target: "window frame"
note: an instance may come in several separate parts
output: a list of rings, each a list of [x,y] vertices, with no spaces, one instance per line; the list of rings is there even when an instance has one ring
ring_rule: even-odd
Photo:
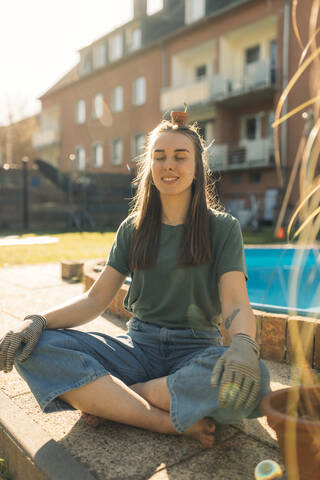
[[[92,117],[98,119],[103,117],[104,111],[104,97],[102,93],[96,93],[93,99],[93,108]],[[97,114],[97,110],[96,102],[98,98],[101,98],[101,112],[98,112],[100,114]]]
[[[124,107],[124,103],[123,86],[121,85],[116,85],[112,90],[112,99],[111,104],[113,113],[114,112],[119,112],[123,111]],[[116,108],[116,93],[117,91],[121,92],[121,104],[119,108]]]
[[[133,105],[138,106],[142,105],[146,103],[147,95],[147,86],[146,77],[144,76],[140,76],[135,79],[133,85]],[[138,96],[138,86],[139,84],[143,84],[144,86],[143,93],[143,97],[142,101],[137,102]],[[143,83],[141,83],[141,80],[143,80]]]
[[[195,22],[204,17],[205,17],[206,11],[206,1],[204,0],[185,0],[185,23],[188,24]],[[195,17],[193,11],[193,7],[196,5],[201,7],[198,7],[199,11],[199,13]]]
[[[80,124],[84,124],[86,121],[86,103],[84,99],[79,99],[76,104],[76,123]],[[79,112],[81,111],[80,109],[80,105],[83,105],[83,120]]]
[[[77,145],[75,148],[75,153],[76,157],[75,161],[76,163],[76,167],[78,171],[82,171],[82,172],[86,170],[86,162],[87,160],[86,155],[86,151],[84,146],[82,145]],[[83,164],[83,168],[80,164],[79,158],[80,159],[79,151],[84,152]]]
[[[132,135],[132,159],[135,163],[143,153],[143,148],[140,147],[140,151],[138,151],[137,142],[137,137],[143,137],[143,142],[145,147],[146,137],[145,133],[141,132],[137,132]]]
[[[100,141],[94,141],[92,145],[92,166],[95,168],[102,168],[104,164],[104,152],[103,143]],[[97,158],[97,147],[101,147],[102,151],[101,158],[102,156],[102,162],[99,164],[98,165]]]
[[[110,37],[108,43],[109,49],[109,61],[112,62],[116,61],[122,58],[124,54],[124,41],[122,32],[120,32],[115,34]],[[120,40],[119,44],[120,48],[119,52],[116,51],[117,47],[117,39],[121,39]]]
[[[111,140],[111,164],[115,166],[118,166],[123,164],[123,141],[121,137],[117,137]],[[115,152],[115,148],[116,142],[120,142],[120,159],[119,161],[115,161],[115,157],[116,158],[114,154]]]

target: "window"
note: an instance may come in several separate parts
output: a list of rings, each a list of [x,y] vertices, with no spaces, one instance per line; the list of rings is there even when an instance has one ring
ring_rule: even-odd
[[[252,183],[259,183],[261,180],[261,172],[250,172],[249,175],[249,182]]]
[[[267,122],[266,137],[273,137],[274,133],[274,131],[272,125],[274,123],[275,117],[275,112],[273,111],[269,111],[267,115]]]
[[[112,164],[115,165],[119,165],[122,163],[123,159],[122,157],[123,151],[122,139],[121,138],[117,138],[117,139],[112,140]]]
[[[195,74],[196,76],[196,80],[199,81],[200,81],[206,77],[207,73],[207,67],[205,64],[197,67],[196,68]]]
[[[122,86],[118,86],[114,88],[112,92],[112,109],[114,112],[118,112],[123,110],[123,88]]]
[[[93,48],[93,68],[96,69],[104,66],[106,62],[106,45],[104,44],[98,44],[100,45],[95,45]]]
[[[97,142],[93,144],[93,166],[96,167],[102,167],[103,165],[103,147],[102,143],[98,142]]]
[[[135,28],[132,33],[131,44],[131,50],[135,50],[141,47],[141,41],[142,33],[140,28]]]
[[[80,170],[85,170],[86,162],[86,157],[85,150],[83,146],[77,146],[75,150],[76,152],[76,165],[79,171]]]
[[[76,113],[76,119],[77,123],[84,123],[86,119],[86,107],[85,102],[84,100],[80,100],[77,102]]]
[[[276,40],[272,40],[270,44],[270,80],[273,85],[276,82],[277,78],[277,42]]]
[[[210,120],[212,121],[202,121],[198,122],[199,128],[199,132],[201,136],[205,141],[207,144],[211,142],[213,140],[214,136],[214,120]]]
[[[152,15],[159,11],[163,9],[163,0],[147,0],[147,13],[148,15]]]
[[[253,140],[257,138],[258,134],[257,127],[257,121],[256,117],[245,118],[245,138],[249,140]]]
[[[122,33],[120,33],[109,38],[109,57],[110,61],[114,61],[122,57],[123,53],[123,40]]]
[[[92,54],[91,50],[86,50],[81,53],[80,60],[79,69],[80,75],[85,75],[91,72],[92,70]]]
[[[146,81],[145,77],[140,77],[135,80],[134,85],[134,97],[133,101],[134,105],[140,105],[145,103],[146,101]]]
[[[96,94],[94,98],[93,113],[93,117],[96,118],[101,118],[103,115],[104,106],[103,101],[103,95],[101,94]]]
[[[143,154],[145,145],[145,135],[142,133],[136,133],[133,137],[133,161],[138,160],[138,157]]]
[[[260,47],[258,44],[257,46],[251,47],[245,50],[245,61],[246,65],[259,61],[260,57]]]
[[[195,21],[205,16],[205,0],[186,0],[185,5],[185,23],[190,23]]]
[[[241,174],[237,173],[233,173],[231,176],[231,182],[234,186],[235,185],[241,184]]]

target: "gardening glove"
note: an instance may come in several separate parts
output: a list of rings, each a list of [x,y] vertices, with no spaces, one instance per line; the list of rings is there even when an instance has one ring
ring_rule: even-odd
[[[217,362],[211,374],[211,385],[216,388],[220,381],[220,387],[218,400],[220,407],[237,410],[241,407],[248,408],[252,408],[256,401],[260,389],[261,379],[261,372],[259,364],[259,350],[255,340],[245,334],[240,333],[233,336],[231,342],[230,346]]]
[[[40,315],[28,315],[24,320],[21,325],[13,330],[11,330],[4,335],[0,341],[0,371],[2,370],[6,373],[10,372],[13,367],[14,359],[16,352],[21,344],[25,344],[22,351],[16,358],[20,363],[27,359],[38,342],[39,339],[42,332],[46,327],[46,318]]]

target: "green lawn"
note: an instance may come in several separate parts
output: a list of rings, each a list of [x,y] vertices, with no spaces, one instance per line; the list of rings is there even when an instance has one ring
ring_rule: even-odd
[[[31,234],[22,235],[18,238],[24,238],[36,235],[50,235],[58,238],[60,241],[54,244],[36,245],[0,246],[0,266],[7,266],[23,264],[32,264],[50,262],[57,262],[65,259],[74,260],[83,260],[95,258],[107,258],[110,249],[116,232],[80,232],[65,233],[49,231],[42,231]],[[255,244],[276,243],[280,243],[278,240],[273,238],[273,231],[271,228],[255,232],[243,231],[244,243],[246,244],[257,243]]]
[[[108,232],[104,233],[94,232],[86,232],[78,233],[58,233],[49,235],[59,239],[58,243],[39,245],[26,245],[4,246],[0,246],[0,266],[7,266],[23,264],[31,264],[51,262],[55,262],[67,259],[72,260],[83,260],[100,257],[107,258],[110,249],[116,232]],[[24,238],[32,236],[32,233],[27,235],[23,235],[18,238]]]

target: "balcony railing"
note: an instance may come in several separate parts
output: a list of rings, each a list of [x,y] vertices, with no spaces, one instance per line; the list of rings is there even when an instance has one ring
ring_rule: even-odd
[[[208,77],[198,82],[180,86],[167,87],[162,90],[161,99],[161,110],[166,111],[173,108],[182,108],[186,99],[189,106],[193,104],[204,104],[211,101],[217,101],[227,99],[237,95],[245,94],[252,91],[274,86],[276,81],[276,68],[271,66],[270,61],[262,60],[246,66],[243,74],[243,78],[228,78],[225,74],[220,74]]]
[[[261,60],[245,66],[243,76],[242,78],[230,78],[223,74],[213,76],[211,80],[211,95],[213,99],[221,99],[231,97],[237,95],[246,93],[263,88],[275,86],[276,82],[276,67],[266,60]]]
[[[210,90],[211,88],[211,81],[210,77],[206,78],[206,79],[187,85],[175,87],[167,87],[162,91],[161,98],[161,110],[165,111],[172,108],[177,108],[183,106],[185,101],[187,101],[188,105],[207,102],[210,98],[211,94]]]
[[[238,145],[217,144],[211,147],[208,152],[209,167],[213,170],[230,170],[245,169],[257,167],[270,166],[274,165],[274,154],[273,139],[270,137],[262,139],[254,140],[249,140],[245,139],[240,141]]]
[[[50,128],[50,129],[41,130],[33,135],[33,146],[35,149],[39,149],[48,146],[52,145],[57,144],[60,142],[60,137],[58,129],[54,128]]]

